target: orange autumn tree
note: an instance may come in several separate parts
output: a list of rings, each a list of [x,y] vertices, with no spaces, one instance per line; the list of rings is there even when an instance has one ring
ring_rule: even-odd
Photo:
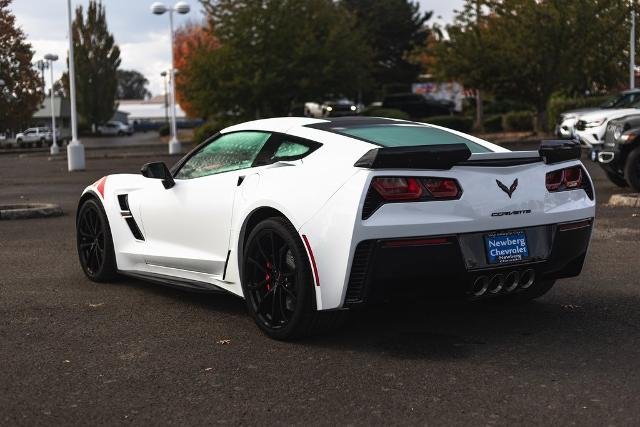
[[[187,70],[192,58],[195,53],[204,49],[211,50],[217,49],[220,45],[209,26],[205,24],[190,22],[176,31],[174,41],[174,63],[176,70],[176,98],[177,102],[189,117],[201,117],[203,116],[189,99],[188,94],[185,89],[185,82],[189,74]]]

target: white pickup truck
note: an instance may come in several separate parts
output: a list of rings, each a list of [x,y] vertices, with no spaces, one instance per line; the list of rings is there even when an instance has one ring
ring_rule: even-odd
[[[17,134],[15,140],[18,147],[22,148],[27,146],[31,146],[35,144],[37,147],[41,147],[46,143],[52,142],[52,134],[50,129],[45,127],[35,127],[33,128],[29,128],[24,131]]]

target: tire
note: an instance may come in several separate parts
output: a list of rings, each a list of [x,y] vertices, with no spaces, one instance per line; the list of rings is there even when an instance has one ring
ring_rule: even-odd
[[[45,140],[46,139],[42,138],[40,139],[36,142],[36,146],[37,148],[41,148],[45,142]]]
[[[262,331],[271,338],[279,340],[290,340],[328,331],[341,325],[346,319],[347,311],[317,311],[315,300],[315,285],[306,250],[295,228],[285,218],[268,218],[261,222],[251,231],[244,249],[242,271],[242,287],[249,313]]]
[[[90,198],[85,200],[79,208],[76,220],[76,237],[78,254],[81,266],[86,276],[91,280],[95,282],[104,282],[112,280],[117,277],[117,269],[111,233],[107,218],[103,208],[98,200]]]
[[[626,180],[635,192],[640,192],[640,146],[631,152],[627,158],[625,166],[625,176]]]
[[[611,172],[605,171],[606,175],[611,182],[617,186],[622,188],[626,187],[630,186],[629,185],[625,179],[625,178],[617,174]]]
[[[118,131],[117,136],[122,137],[124,134],[122,131]]]
[[[19,148],[25,148],[25,145],[22,139],[18,139],[17,138],[16,143]]]

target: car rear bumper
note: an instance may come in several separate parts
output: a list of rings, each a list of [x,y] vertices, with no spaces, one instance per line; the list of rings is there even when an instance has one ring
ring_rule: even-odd
[[[357,245],[351,268],[343,306],[354,307],[385,299],[389,297],[452,296],[475,298],[481,296],[475,294],[474,286],[478,278],[492,278],[532,274],[538,279],[556,279],[575,276],[580,274],[590,240],[593,218],[583,220],[524,228],[529,246],[530,255],[526,262],[502,264],[488,264],[485,253],[484,236],[491,232],[481,232],[452,235],[394,239],[378,239],[362,241]],[[510,290],[506,286],[495,292],[482,292],[482,297],[498,295],[508,292],[518,292],[523,286],[514,286]]]

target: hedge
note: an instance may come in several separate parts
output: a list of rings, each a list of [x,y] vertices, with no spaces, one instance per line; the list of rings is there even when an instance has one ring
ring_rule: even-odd
[[[483,121],[483,125],[485,132],[491,132],[489,133],[499,132],[503,131],[503,117],[500,113],[495,115],[490,115]]]
[[[196,145],[201,143],[221,130],[221,128],[216,122],[208,121],[203,124],[195,129],[194,129],[192,142]]]
[[[394,119],[409,120],[410,118],[408,114],[400,110],[387,108],[377,107],[370,107],[363,111],[362,115],[366,116],[381,117],[391,118]]]
[[[423,122],[448,128],[462,132],[468,133],[472,130],[473,124],[473,119],[469,117],[459,116],[435,116],[422,119]]]
[[[508,113],[503,116],[502,126],[505,131],[532,131],[534,127],[534,116],[532,112],[526,111],[517,111]]]

